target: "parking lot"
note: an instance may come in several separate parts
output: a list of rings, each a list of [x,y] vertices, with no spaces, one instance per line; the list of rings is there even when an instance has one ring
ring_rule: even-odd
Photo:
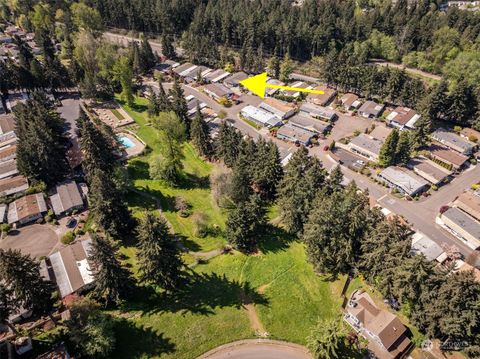
[[[12,230],[8,236],[0,241],[0,249],[16,249],[25,254],[29,254],[33,257],[38,258],[49,255],[52,251],[59,243],[58,237],[55,231],[49,225],[42,225],[35,224],[23,227],[16,230]]]

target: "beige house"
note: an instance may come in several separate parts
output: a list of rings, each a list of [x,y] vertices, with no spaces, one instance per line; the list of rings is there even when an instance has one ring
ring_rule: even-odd
[[[359,291],[355,291],[349,300],[345,312],[344,319],[355,331],[369,342],[368,348],[378,359],[400,359],[406,357],[413,345],[406,335],[407,329],[397,316],[386,310],[379,309],[375,304],[372,298],[365,292]]]
[[[445,227],[455,236],[466,244],[472,249],[476,249],[480,247],[480,222],[473,217],[456,207],[450,207],[445,211],[440,213],[437,218],[437,222]]]

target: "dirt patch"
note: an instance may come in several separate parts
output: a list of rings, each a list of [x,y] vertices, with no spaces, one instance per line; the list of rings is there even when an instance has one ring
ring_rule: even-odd
[[[252,328],[257,336],[262,337],[268,337],[268,333],[261,322],[256,309],[255,305],[246,293],[242,291],[241,296],[241,300],[243,304],[242,306],[247,313],[250,323],[251,328]]]
[[[258,291],[259,294],[264,294],[267,288],[269,287],[271,283],[266,283],[268,284],[265,284],[259,287],[257,291]]]

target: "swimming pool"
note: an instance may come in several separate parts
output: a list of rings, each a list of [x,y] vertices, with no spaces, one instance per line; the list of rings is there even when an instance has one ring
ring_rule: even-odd
[[[119,140],[124,147],[128,149],[131,148],[135,147],[135,143],[132,140],[125,136],[121,136],[120,135]]]

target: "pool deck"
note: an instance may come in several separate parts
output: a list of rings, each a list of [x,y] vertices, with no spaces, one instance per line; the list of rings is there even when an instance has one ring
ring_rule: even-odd
[[[122,158],[125,159],[129,159],[138,155],[142,154],[145,149],[146,145],[143,142],[130,132],[123,131],[116,134],[118,138],[123,137],[125,137],[131,141],[134,145],[134,146],[129,148],[122,146],[122,154],[123,154]]]

